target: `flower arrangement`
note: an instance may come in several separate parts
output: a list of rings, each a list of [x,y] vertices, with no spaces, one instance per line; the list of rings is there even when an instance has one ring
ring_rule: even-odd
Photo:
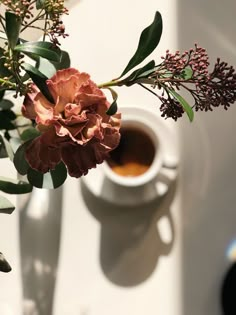
[[[119,145],[121,116],[118,109],[118,95],[114,89],[116,87],[139,85],[146,92],[152,93],[159,100],[161,117],[165,118],[180,119],[185,112],[191,122],[194,117],[194,111],[212,111],[214,107],[222,106],[225,110],[236,101],[236,74],[233,67],[218,59],[210,72],[209,68],[210,64],[206,50],[197,45],[187,51],[171,53],[167,50],[160,63],[151,60],[140,66],[157,46],[161,38],[163,26],[161,14],[156,12],[152,23],[142,31],[137,49],[120,76],[107,82],[99,84],[95,83],[89,75],[71,67],[68,52],[60,50],[60,40],[68,36],[62,20],[64,14],[69,14],[62,0],[5,0],[0,2],[3,12],[0,16],[0,133],[0,158],[10,158],[19,174],[23,176],[24,180],[4,178],[0,176],[0,191],[9,194],[22,194],[31,192],[33,187],[44,188],[57,188],[65,182],[67,174],[77,178],[87,174],[90,169],[101,163],[109,156],[109,152]],[[42,32],[42,39],[35,42],[27,41],[25,34],[26,29],[36,29]],[[11,213],[15,208],[5,196],[0,196],[0,213]],[[4,257],[0,253],[0,270],[6,272],[12,270]],[[9,94],[23,102],[20,111],[9,98]],[[188,103],[182,95],[183,90],[192,97],[192,104]],[[111,92],[112,102],[108,101],[102,89],[107,89]]]

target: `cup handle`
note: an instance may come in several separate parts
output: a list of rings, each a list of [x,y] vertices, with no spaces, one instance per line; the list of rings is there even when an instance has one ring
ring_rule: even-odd
[[[156,182],[155,184],[158,196],[161,197],[165,195],[168,191],[171,184],[176,180],[177,174],[177,168],[167,168],[164,164],[159,174],[157,176]]]
[[[164,249],[164,254],[168,254],[174,242],[174,224],[173,219],[169,211],[167,213],[160,218],[157,224],[157,228],[160,240],[162,244],[162,248]],[[169,231],[164,233],[164,228]]]
[[[178,169],[178,159],[167,157],[163,163],[162,170],[161,168],[160,172],[157,177],[156,186],[157,192],[160,197],[166,195],[170,188],[171,184],[172,184],[176,181]],[[174,240],[174,223],[169,208],[168,211],[160,218],[158,223],[157,224],[159,236],[166,254],[169,252],[173,244]],[[166,226],[168,223],[169,236],[168,240],[161,232],[160,229],[160,220],[165,220]],[[167,228],[167,226],[164,227]]]

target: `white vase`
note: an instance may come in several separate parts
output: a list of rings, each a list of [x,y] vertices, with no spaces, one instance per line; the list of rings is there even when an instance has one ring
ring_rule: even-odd
[[[53,301],[56,282],[60,243],[62,216],[62,187],[55,190],[38,189],[34,188],[31,194],[19,196],[18,201],[19,216],[20,250],[22,278],[22,287],[23,309],[22,314],[27,315],[47,315],[52,314]]]

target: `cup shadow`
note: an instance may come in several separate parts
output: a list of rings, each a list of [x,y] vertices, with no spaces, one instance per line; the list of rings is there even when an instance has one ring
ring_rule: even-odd
[[[113,283],[117,285],[126,287],[133,286],[140,284],[150,277],[157,266],[159,258],[169,254],[174,244],[175,235],[175,231],[173,219],[171,212],[171,205],[175,194],[177,181],[176,180],[171,183],[166,194],[151,201],[137,206],[118,206],[97,197],[90,192],[82,180],[81,185],[81,192],[88,210],[101,223],[100,246],[100,260],[101,268],[105,276]],[[168,242],[163,241],[162,233],[158,227],[158,223],[164,216],[167,220],[171,234],[171,240]]]
[[[19,201],[19,208],[20,212],[19,221],[20,245],[20,250],[22,277],[23,309],[22,314],[27,315],[47,315],[52,314],[54,292],[56,281],[56,276],[58,261],[60,242],[62,211],[62,190],[60,188],[54,191],[40,190],[35,190],[29,195],[20,196]]]

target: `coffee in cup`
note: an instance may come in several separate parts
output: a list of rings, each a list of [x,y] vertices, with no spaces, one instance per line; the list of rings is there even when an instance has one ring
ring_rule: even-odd
[[[129,126],[121,128],[121,137],[120,142],[117,148],[110,153],[110,156],[107,160],[107,162],[112,171],[121,176],[130,177],[140,176],[146,172],[150,167],[154,159],[155,153],[155,145],[150,137],[147,132],[140,128]]]

